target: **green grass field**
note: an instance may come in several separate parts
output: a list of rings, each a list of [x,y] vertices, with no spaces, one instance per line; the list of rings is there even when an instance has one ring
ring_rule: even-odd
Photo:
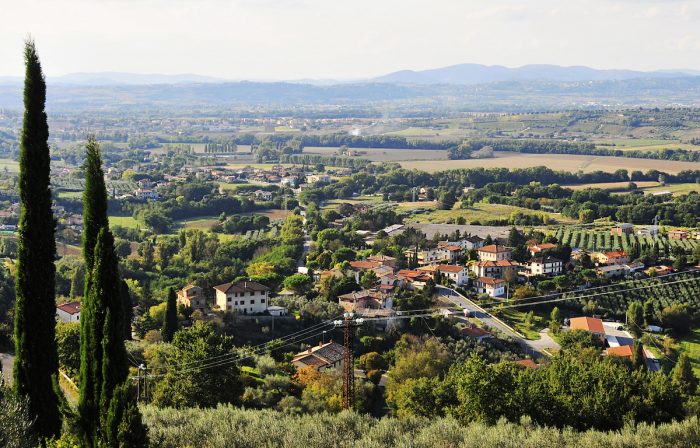
[[[109,222],[110,226],[118,226],[130,228],[135,228],[140,227],[138,223],[133,217],[125,216],[127,217],[119,216],[109,216]]]
[[[700,191],[700,185],[696,183],[681,183],[683,184],[678,184],[661,186],[657,186],[644,188],[640,187],[639,189],[647,192],[653,193],[654,192],[669,191],[673,193],[673,195],[680,195],[687,194],[694,191]]]
[[[449,210],[433,210],[426,213],[417,214],[410,217],[410,220],[420,223],[444,223],[456,221],[459,217],[464,217],[468,223],[475,222],[487,222],[493,220],[508,219],[513,212],[521,212],[527,215],[537,214],[542,212],[519,207],[501,204],[477,203],[474,206],[466,209],[456,208]],[[564,217],[560,214],[556,213],[545,213],[552,219],[562,223],[574,223],[575,221]],[[418,207],[425,208],[431,207],[430,203],[423,203]],[[458,202],[455,207],[460,207]]]
[[[533,318],[529,327],[525,324],[526,314],[530,310],[522,311],[512,308],[507,308],[502,310],[498,313],[498,317],[531,340],[539,340],[540,338],[539,331],[547,326],[547,318],[540,313],[536,313],[533,309]]]
[[[690,359],[694,372],[697,377],[700,377],[700,329],[695,329],[687,336],[680,340],[681,351],[687,354]]]
[[[82,192],[78,191],[60,191],[56,193],[59,198],[72,199],[78,199],[82,198]]]

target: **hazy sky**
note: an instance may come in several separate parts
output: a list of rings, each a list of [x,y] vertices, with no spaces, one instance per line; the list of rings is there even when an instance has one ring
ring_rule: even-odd
[[[586,65],[598,68],[660,69],[679,68],[700,69],[700,0],[667,0],[0,0],[0,75],[22,74],[22,41],[29,32],[34,36],[48,76],[75,72],[120,71],[143,73],[194,73],[237,79],[353,78],[380,75],[394,70],[431,68],[466,62],[515,66],[531,63],[549,63],[565,65]]]

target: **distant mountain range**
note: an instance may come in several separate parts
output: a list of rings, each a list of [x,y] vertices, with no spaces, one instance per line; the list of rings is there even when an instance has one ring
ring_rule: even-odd
[[[273,110],[309,106],[312,110],[321,107],[352,107],[355,113],[414,113],[426,114],[454,111],[519,111],[681,106],[700,107],[700,73],[692,70],[667,70],[648,72],[625,70],[599,70],[586,67],[563,67],[551,65],[529,65],[517,68],[471,64],[462,64],[449,67],[420,71],[402,71],[375,78],[350,81],[309,79],[286,81],[235,81],[192,74],[175,75],[114,73],[80,73],[48,78],[48,108],[54,110],[154,110],[159,108],[189,110],[201,108],[216,110],[236,109],[246,111],[254,104]],[[22,79],[18,77],[0,77],[0,108],[20,109],[22,105]]]
[[[616,81],[634,79],[674,78],[700,75],[700,71],[683,69],[676,69],[652,71],[639,71],[619,69],[598,69],[582,66],[565,67],[556,65],[536,64],[513,68],[495,65],[490,66],[468,63],[420,71],[402,70],[373,78],[345,80],[333,79],[262,80],[248,79],[252,82],[283,82],[324,86],[344,84],[373,83],[421,85],[445,84],[450,85],[471,85],[519,81],[544,81],[567,82],[598,81]],[[58,76],[48,76],[49,84],[61,84],[87,86],[122,85],[189,84],[211,84],[243,81],[239,79],[229,79],[193,74],[140,74],[120,72],[98,72],[94,73],[75,73]],[[11,84],[21,82],[21,77],[0,77],[0,84]]]
[[[420,71],[402,70],[371,79],[375,82],[397,84],[441,84],[470,85],[512,81],[550,81],[569,82],[592,81],[607,81],[646,78],[667,78],[699,75],[700,72],[691,70],[663,70],[650,72],[627,70],[604,70],[581,66],[566,67],[555,65],[527,65],[515,68],[510,68],[502,66],[489,66],[470,63]]]

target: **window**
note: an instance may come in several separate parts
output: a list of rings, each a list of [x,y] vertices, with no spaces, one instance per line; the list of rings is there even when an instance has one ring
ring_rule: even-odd
[[[250,304],[252,305],[255,304],[255,300],[250,300]]]
[[[230,295],[227,299],[228,302],[231,302],[232,301],[232,297]]]
[[[265,299],[261,299],[261,303],[265,304],[263,303],[265,303]]]

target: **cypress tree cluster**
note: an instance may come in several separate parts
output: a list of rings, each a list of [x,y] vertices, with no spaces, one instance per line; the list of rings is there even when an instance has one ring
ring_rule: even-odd
[[[85,166],[86,188],[83,198],[84,218],[83,252],[85,256],[86,273],[85,280],[86,290],[81,312],[81,354],[79,416],[83,446],[144,446],[147,442],[145,436],[127,445],[119,445],[126,436],[120,432],[140,429],[133,434],[146,434],[146,430],[142,423],[133,393],[129,393],[127,357],[124,342],[127,330],[127,307],[128,290],[120,278],[117,258],[114,248],[114,239],[108,227],[107,210],[107,195],[101,165],[99,146],[93,137],[87,143],[87,158]],[[128,304],[130,310],[130,298]]]
[[[163,341],[167,342],[171,342],[175,333],[177,330],[178,324],[176,302],[176,294],[173,288],[169,288],[163,325],[161,333]]]
[[[61,426],[61,417],[59,409],[59,391],[57,383],[58,361],[55,339],[55,266],[56,245],[54,236],[55,222],[51,208],[49,130],[45,110],[46,88],[44,77],[34,42],[26,41],[24,54],[26,67],[24,90],[24,114],[20,142],[19,175],[20,218],[19,222],[16,285],[15,326],[14,330],[16,356],[14,366],[14,388],[19,395],[28,396],[30,416],[37,417],[33,429],[40,437],[52,437],[59,433]]]

